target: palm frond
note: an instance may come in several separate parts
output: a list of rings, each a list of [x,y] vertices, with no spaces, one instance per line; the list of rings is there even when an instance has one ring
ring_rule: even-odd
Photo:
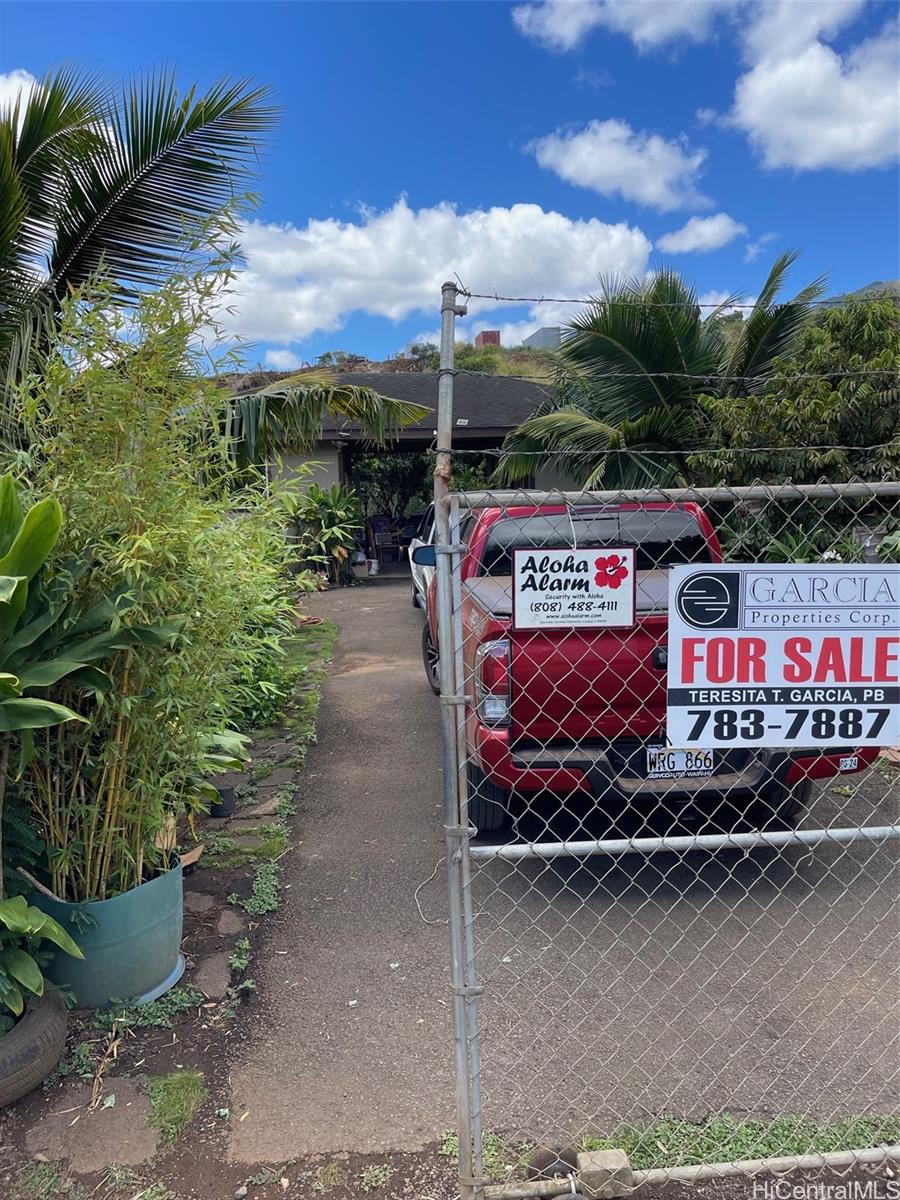
[[[775,302],[784,282],[787,272],[796,259],[797,252],[785,252],[776,260],[761,290],[754,309],[741,326],[739,335],[722,364],[722,374],[726,377],[723,389],[725,393],[745,390],[756,391],[765,385],[765,376],[771,372],[776,360],[790,353],[795,347],[800,333],[811,318],[813,301],[823,293],[825,280],[821,277],[805,287],[792,300],[779,304]],[[757,382],[748,382],[755,377]]]
[[[325,371],[285,378],[254,392],[233,397],[230,424],[230,439],[236,459],[241,466],[259,462],[276,453],[301,453],[311,450],[320,437],[328,414],[343,420],[349,432],[360,433],[366,441],[382,446],[395,439],[401,430],[421,420],[430,410],[424,406],[382,395],[372,389],[337,382]]]
[[[101,265],[126,286],[158,285],[176,259],[186,224],[203,218],[235,199],[236,183],[256,162],[258,137],[271,131],[277,119],[277,109],[265,103],[269,90],[223,77],[200,96],[193,87],[182,99],[170,74],[162,73],[131,82],[103,114],[105,135],[94,153],[67,163],[64,198],[59,209],[55,243],[49,270],[49,286],[56,296],[88,279]]]

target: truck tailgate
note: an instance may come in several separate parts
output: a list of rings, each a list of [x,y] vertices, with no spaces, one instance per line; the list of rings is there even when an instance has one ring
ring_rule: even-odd
[[[567,743],[658,734],[664,722],[666,702],[665,671],[653,663],[654,650],[665,640],[667,622],[664,616],[641,617],[632,629],[511,631],[511,742]]]

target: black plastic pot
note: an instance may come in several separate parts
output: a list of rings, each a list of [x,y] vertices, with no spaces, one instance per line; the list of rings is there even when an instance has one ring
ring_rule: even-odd
[[[210,816],[214,818],[223,818],[228,817],[234,814],[236,807],[236,798],[234,788],[228,785],[216,785],[216,790],[220,797],[219,801],[212,803],[210,809]]]
[[[0,1109],[12,1103],[40,1084],[51,1072],[59,1061],[65,1045],[67,1024],[67,1012],[61,995],[51,984],[45,983],[44,994],[31,1005],[9,1032],[0,1036]]]

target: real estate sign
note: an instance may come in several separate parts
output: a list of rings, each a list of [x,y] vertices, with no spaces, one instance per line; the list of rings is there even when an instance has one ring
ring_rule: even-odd
[[[633,548],[584,550],[565,548],[561,549],[516,549],[513,553],[513,627],[518,630],[550,628],[594,628],[627,627],[634,624],[636,586],[635,575],[635,552]]]
[[[703,748],[756,747],[844,747],[897,745],[900,741],[900,567],[892,565],[797,564],[697,565],[674,566],[670,573],[667,702],[667,738],[671,746]]]

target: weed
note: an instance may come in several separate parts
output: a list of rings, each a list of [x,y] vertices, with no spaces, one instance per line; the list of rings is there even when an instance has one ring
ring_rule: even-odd
[[[19,1183],[23,1193],[30,1200],[53,1200],[63,1192],[65,1183],[62,1164],[59,1162],[32,1163],[22,1170],[19,1176]]]
[[[367,1193],[376,1190],[389,1182],[393,1172],[391,1167],[387,1164],[372,1164],[363,1169],[360,1179],[360,1185],[363,1192]]]
[[[235,869],[246,864],[261,860],[272,861],[282,856],[289,845],[288,830],[279,820],[258,828],[259,845],[250,846],[239,846],[233,838],[222,835],[213,834],[206,842],[206,851],[208,865],[223,868]]]
[[[255,872],[250,896],[246,899],[240,898],[235,892],[228,896],[229,902],[241,906],[249,915],[260,916],[277,909],[280,902],[280,882],[281,868],[277,863],[267,862],[259,866]]]
[[[232,971],[237,973],[241,973],[247,969],[252,957],[249,938],[241,938],[236,944],[232,953],[229,959],[229,964]]]
[[[295,799],[297,790],[297,785],[291,783],[285,785],[276,792],[278,802],[276,808],[277,815],[282,819],[295,815],[297,810]]]
[[[177,1200],[176,1194],[164,1184],[160,1182],[156,1182],[132,1197],[132,1200]]]
[[[271,774],[274,770],[276,766],[275,762],[263,759],[258,761],[251,771],[249,780],[251,784],[257,784]]]
[[[341,1165],[335,1162],[331,1162],[319,1168],[316,1172],[312,1182],[312,1191],[322,1193],[327,1192],[339,1187],[345,1186],[347,1182],[347,1172]]]
[[[533,1144],[528,1142],[516,1142],[489,1130],[482,1133],[482,1149],[485,1174],[495,1181],[506,1181],[516,1172],[525,1166],[529,1155],[534,1149]],[[442,1156],[456,1158],[459,1152],[459,1144],[458,1135],[453,1131],[443,1133],[439,1152]]]
[[[95,1047],[95,1043],[88,1041],[82,1041],[75,1044],[71,1050],[67,1048],[53,1072],[45,1079],[44,1084],[45,1089],[62,1079],[71,1075],[76,1075],[84,1081],[91,1081],[95,1074],[98,1056]]]
[[[141,1005],[119,1004],[114,1002],[113,1006],[106,1010],[98,1010],[95,1016],[95,1026],[98,1030],[110,1032],[127,1028],[170,1028],[174,1018],[204,1003],[207,997],[191,986],[175,987],[159,999]]]
[[[96,1190],[104,1197],[110,1196],[114,1193],[126,1189],[130,1190],[140,1187],[141,1181],[139,1176],[129,1167],[115,1164],[104,1167],[100,1183]]]
[[[163,1144],[170,1145],[191,1121],[196,1111],[209,1097],[201,1071],[182,1070],[163,1076],[153,1078],[148,1081],[146,1089],[150,1105],[150,1123],[159,1133]]]
[[[243,998],[242,993],[256,990],[255,981],[251,978],[246,978],[236,985],[229,985],[223,1000],[213,1019],[218,1022],[231,1019],[235,1016]]]
[[[263,1186],[276,1181],[280,1177],[279,1172],[272,1168],[264,1167],[259,1171],[248,1177],[245,1181],[246,1185],[251,1186]]]

